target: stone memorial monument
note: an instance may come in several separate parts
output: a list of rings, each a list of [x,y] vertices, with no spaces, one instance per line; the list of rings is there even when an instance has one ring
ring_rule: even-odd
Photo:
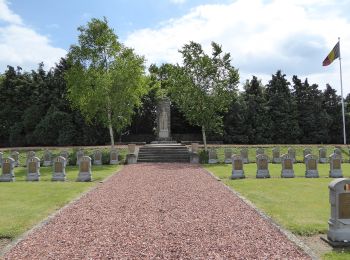
[[[3,158],[2,161],[2,173],[0,176],[0,182],[11,182],[15,181],[14,170],[14,159],[10,157],[11,158]]]
[[[333,152],[336,154],[338,154],[341,158],[342,160],[342,153],[341,149],[337,147],[338,148],[335,148]]]
[[[19,166],[19,152],[15,151],[13,151],[12,153],[11,151],[11,156],[10,156],[13,160],[14,158],[14,166],[17,167]]]
[[[66,160],[63,156],[59,156],[55,158],[53,162],[53,172],[52,181],[65,181],[66,179],[66,174],[65,170],[66,164]]]
[[[293,178],[295,177],[294,173],[293,164],[293,158],[292,158],[287,154],[285,154],[281,156],[282,169],[281,173],[281,177],[284,178]]]
[[[342,159],[338,154],[337,154],[334,153],[329,156],[330,169],[329,173],[329,177],[334,178],[341,178],[343,177],[341,165]]]
[[[27,153],[26,164],[27,166],[27,162],[31,159],[34,158],[36,154],[35,151],[28,151]]]
[[[238,179],[245,178],[245,176],[243,166],[243,161],[241,157],[242,156],[237,155],[233,155],[231,158],[232,162],[232,172],[231,179]]]
[[[331,214],[330,218],[328,222],[329,226],[329,229],[327,234],[328,242],[334,246],[350,246],[350,179],[341,178],[332,181],[329,185],[329,199],[331,206]]]
[[[157,108],[157,140],[161,142],[171,141],[171,128],[170,121],[171,123],[170,110],[170,100],[166,98],[159,101]]]
[[[305,161],[306,170],[305,177],[308,178],[317,178],[319,177],[317,163],[318,162],[317,157],[311,154],[307,154],[305,157],[304,161]]]
[[[137,162],[136,145],[134,144],[128,144],[128,153],[126,158],[127,160],[127,164],[136,164]]]
[[[76,165],[79,165],[79,163],[81,159],[84,155],[84,151],[81,149],[79,149],[76,154]]]
[[[309,148],[305,148],[303,151],[303,159],[305,163],[305,157],[310,154],[311,155],[312,154],[312,150]]]
[[[257,168],[256,178],[270,178],[269,170],[268,167],[268,163],[269,159],[267,155],[264,154],[260,154],[256,156],[256,160]]]
[[[225,158],[224,163],[227,164],[232,163],[232,157],[231,159],[232,155],[232,149],[230,148],[225,148],[224,152]]]
[[[288,150],[288,155],[293,161],[294,164],[296,161],[296,152],[294,148],[289,147]]]
[[[95,150],[93,154],[93,164],[96,165],[102,165],[102,152],[99,150]]]
[[[52,164],[52,153],[48,150],[47,149],[44,151],[43,160],[43,166],[51,166]]]
[[[119,163],[118,160],[118,150],[114,148],[112,150],[111,148],[110,155],[110,163],[111,165],[115,165]]]
[[[79,165],[79,172],[77,180],[79,182],[87,182],[92,181],[91,163],[91,158],[88,156],[83,156],[80,158]]]
[[[280,153],[280,149],[277,147],[276,147],[272,149],[272,163],[281,163]]]
[[[240,151],[240,155],[244,164],[245,164],[249,163],[248,150],[247,148],[242,148]]]
[[[34,157],[28,160],[27,161],[27,176],[26,180],[29,181],[39,181],[40,179],[40,160],[38,157]]]
[[[319,162],[322,163],[327,163],[327,150],[324,148],[320,148],[319,151]]]
[[[208,163],[210,164],[214,164],[218,163],[218,161],[217,152],[215,148],[210,148],[209,151],[209,159]]]

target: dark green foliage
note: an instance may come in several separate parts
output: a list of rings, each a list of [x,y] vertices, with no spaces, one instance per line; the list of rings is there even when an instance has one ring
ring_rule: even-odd
[[[208,163],[209,159],[209,152],[204,150],[199,150],[199,162],[202,164]]]

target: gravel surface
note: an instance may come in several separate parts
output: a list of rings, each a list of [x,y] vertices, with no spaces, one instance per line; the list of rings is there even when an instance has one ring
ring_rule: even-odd
[[[145,259],[309,259],[308,255],[298,248],[273,226],[261,217],[251,208],[227,189],[204,170],[197,166],[178,164],[139,164],[125,166],[122,171],[115,175],[61,212],[45,226],[35,231],[11,250],[4,259]]]

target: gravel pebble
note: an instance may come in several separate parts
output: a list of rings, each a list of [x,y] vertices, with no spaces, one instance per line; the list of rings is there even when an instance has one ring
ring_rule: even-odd
[[[310,259],[310,257],[290,241],[276,228],[257,214],[253,209],[232,193],[200,167],[187,164],[138,164],[126,166],[118,173],[81,198],[62,211],[46,225],[30,234],[5,255],[5,259],[165,259]]]

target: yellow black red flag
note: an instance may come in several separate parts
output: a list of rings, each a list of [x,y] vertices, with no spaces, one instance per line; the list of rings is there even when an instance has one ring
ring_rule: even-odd
[[[324,60],[322,65],[325,66],[326,66],[330,65],[333,61],[339,57],[340,50],[339,43],[339,41],[334,47],[332,50]]]

